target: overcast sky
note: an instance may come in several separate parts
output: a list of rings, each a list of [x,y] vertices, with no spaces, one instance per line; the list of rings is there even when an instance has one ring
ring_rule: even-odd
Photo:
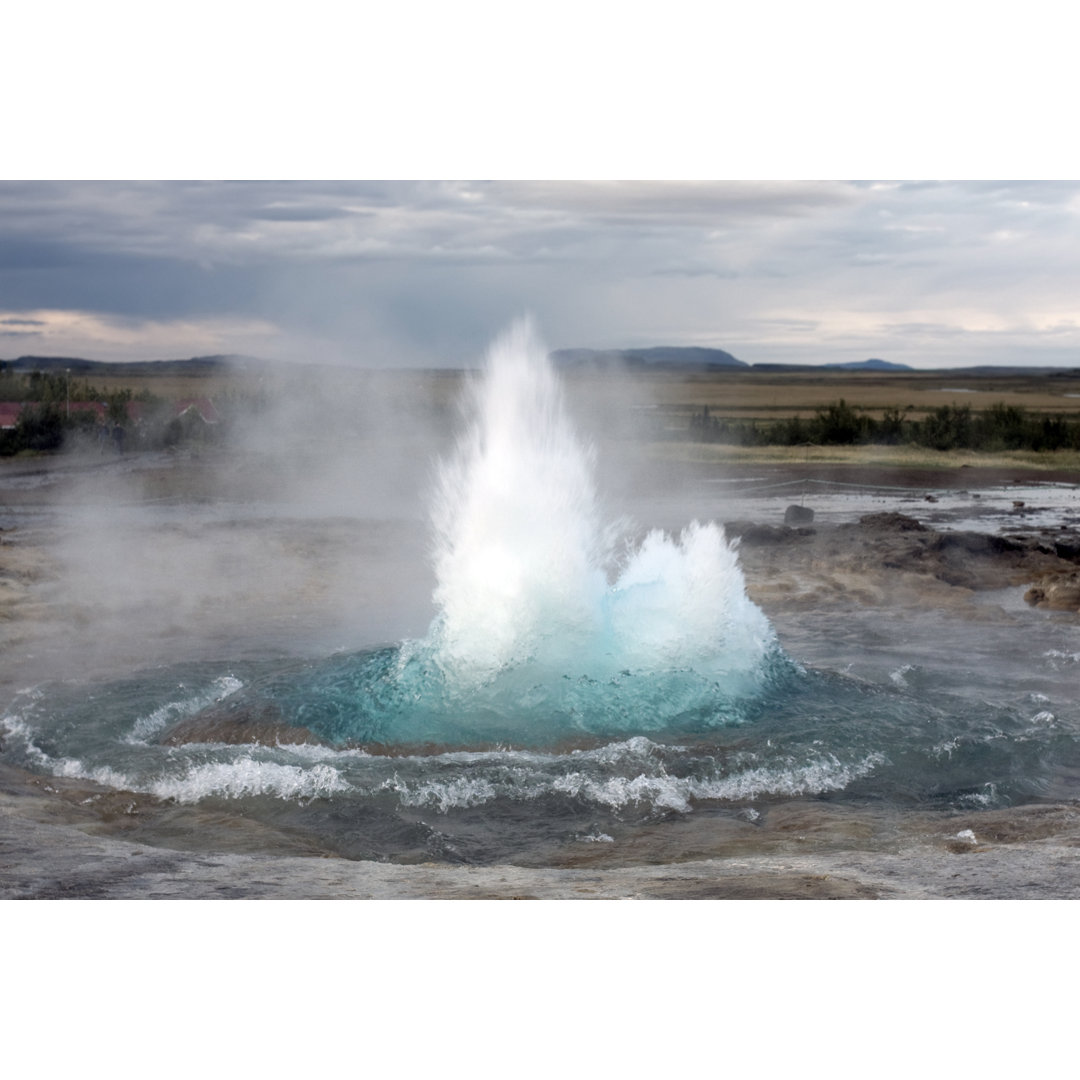
[[[120,360],[175,358],[218,353],[382,366],[473,364],[514,317],[530,312],[549,347],[716,346],[747,362],[841,362],[877,357],[921,367],[992,364],[1080,365],[1080,183],[658,182],[332,182],[0,182],[0,359],[29,354]]]

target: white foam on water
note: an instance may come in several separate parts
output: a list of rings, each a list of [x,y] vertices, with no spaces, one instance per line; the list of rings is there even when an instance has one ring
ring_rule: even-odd
[[[897,686],[903,688],[908,686],[907,676],[916,670],[916,666],[912,664],[904,664],[901,667],[890,673],[889,679]]]
[[[661,775],[649,776],[596,778],[582,773],[570,773],[554,780],[550,787],[559,793],[615,809],[632,804],[644,804],[653,808],[688,813],[691,809],[690,800],[696,783],[692,780]]]
[[[634,736],[624,740],[608,743],[589,749],[573,749],[567,754],[543,750],[496,748],[477,751],[446,751],[435,754],[397,756],[394,760],[415,763],[432,763],[442,766],[453,764],[478,765],[500,765],[514,768],[557,765],[570,760],[580,760],[605,765],[647,763],[651,765],[665,752],[684,752],[687,747],[671,744],[659,744],[644,736]]]
[[[315,743],[290,743],[284,744],[280,743],[276,744],[278,748],[287,750],[290,756],[306,762],[349,761],[347,760],[371,759],[374,755],[359,747],[336,747]]]
[[[659,744],[644,736],[634,736],[623,741],[608,743],[596,748],[588,750],[574,749],[570,754],[570,759],[583,759],[607,765],[620,765],[641,763],[654,764],[665,753],[686,751],[687,747],[670,744]]]
[[[959,738],[952,738],[931,747],[930,753],[939,758],[944,755],[951,759],[953,751],[958,750],[961,744]]]
[[[376,789],[395,793],[403,806],[430,806],[445,814],[451,809],[474,807],[504,797],[518,801],[536,800],[554,792],[615,810],[634,805],[683,813],[691,812],[693,801],[749,801],[766,796],[803,796],[843,789],[854,780],[867,775],[886,760],[883,754],[873,753],[856,762],[844,763],[832,755],[807,763],[751,769],[731,776],[716,778],[676,777],[663,772],[630,776],[596,776],[576,770],[554,775],[535,774],[521,768],[485,776],[411,782],[396,775]]]
[[[75,757],[54,758],[34,743],[35,731],[18,717],[5,717],[4,722],[9,734],[23,740],[26,755],[35,766],[59,778],[89,780],[109,788],[147,794],[184,803],[193,803],[210,796],[233,798],[267,795],[283,799],[306,799],[326,797],[354,790],[338,770],[322,761],[309,768],[246,757],[231,761],[205,763],[191,766],[182,775],[139,778],[107,765],[93,765]],[[346,751],[341,756],[363,756]]]
[[[90,780],[110,788],[148,794],[186,804],[209,797],[238,798],[266,795],[284,799],[306,799],[324,797],[349,791],[351,787],[336,769],[323,763],[310,769],[247,758],[231,762],[208,763],[192,767],[183,775],[142,781],[106,766],[89,766],[78,759],[65,758],[49,762],[53,775],[64,778]]]
[[[182,776],[161,778],[148,784],[144,790],[162,799],[173,799],[180,803],[191,803],[213,796],[233,799],[256,796],[270,796],[282,799],[301,799],[324,798],[351,790],[351,786],[336,768],[320,763],[309,769],[249,758],[231,762],[209,763],[193,767]]]
[[[38,765],[48,768],[52,765],[53,759],[38,747],[34,740],[37,733],[34,727],[19,714],[7,713],[0,722],[10,738],[17,739],[23,743],[27,756]]]
[[[702,799],[717,799],[735,801],[753,800],[763,796],[791,796],[813,795],[844,789],[852,782],[868,775],[877,767],[888,762],[884,754],[874,752],[855,762],[844,763],[832,755],[801,765],[792,764],[785,768],[768,767],[750,770],[721,780],[697,782],[695,797]]]
[[[719,524],[692,522],[676,540],[660,531],[651,531],[623,569],[608,597],[612,655],[632,670],[692,669],[719,677],[758,670],[774,641],[773,631],[764,614],[748,599],[736,552]]]
[[[467,808],[483,804],[496,798],[500,792],[494,783],[484,778],[459,777],[448,781],[427,781],[414,785],[401,781],[396,776],[382,783],[376,790],[392,792],[396,794],[401,805],[410,807],[431,806],[444,813],[453,808]]]
[[[120,790],[133,791],[141,790],[128,776],[110,766],[90,766],[75,758],[65,758],[50,762],[53,775],[63,778],[90,780],[103,786]]]
[[[1080,652],[1070,652],[1058,649],[1052,649],[1042,653],[1049,667],[1055,670],[1059,669],[1060,667],[1080,663]]]
[[[143,744],[166,727],[180,719],[193,716],[200,711],[222,701],[243,688],[243,682],[229,674],[216,678],[209,688],[180,699],[163,704],[147,715],[138,718],[124,741],[133,744]]]
[[[127,775],[109,766],[92,766],[75,757],[56,758],[41,749],[35,741],[38,733],[32,726],[18,716],[4,716],[3,722],[10,735],[19,739],[23,743],[25,755],[31,765],[59,778],[91,780],[104,786],[125,790],[136,791],[140,790]]]
[[[982,790],[977,792],[968,792],[959,796],[958,801],[971,806],[987,808],[991,807],[997,801],[997,789],[995,784],[991,783],[982,784]]]

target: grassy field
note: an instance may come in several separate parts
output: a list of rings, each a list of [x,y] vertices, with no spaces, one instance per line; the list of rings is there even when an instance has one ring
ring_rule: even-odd
[[[878,419],[888,409],[904,410],[908,420],[918,420],[943,405],[968,406],[976,413],[998,403],[1017,406],[1031,414],[1057,415],[1080,421],[1080,368],[1045,374],[1007,374],[956,372],[851,372],[808,369],[803,371],[629,372],[567,372],[564,377],[568,399],[586,408],[598,406],[618,418],[629,437],[653,440],[656,457],[689,462],[861,463],[892,467],[954,467],[961,463],[1060,470],[1080,468],[1080,455],[1070,452],[1039,453],[1019,451],[994,454],[959,451],[939,452],[914,446],[754,447],[721,446],[689,441],[690,418],[707,407],[712,417],[764,421],[813,416],[816,411],[840,400]],[[262,395],[332,397],[339,401],[376,399],[391,410],[398,406],[451,418],[466,376],[453,370],[373,370],[298,366],[273,372],[183,376],[172,374],[98,377],[91,380],[100,391],[145,390],[168,399],[206,396],[218,402]]]
[[[168,399],[204,396],[212,398],[230,395],[249,395],[266,390],[283,389],[293,392],[302,392],[304,387],[325,389],[331,387],[346,392],[361,392],[366,389],[385,388],[402,392],[419,392],[423,395],[451,400],[455,398],[462,381],[462,373],[456,370],[438,371],[358,369],[297,365],[268,370],[261,374],[246,372],[193,375],[164,374],[160,375],[92,375],[86,380],[72,379],[77,382],[85,381],[105,393],[130,388],[135,395],[143,390]]]
[[[913,417],[945,404],[969,404],[976,410],[999,401],[1033,411],[1080,416],[1080,367],[1049,375],[996,375],[937,372],[857,373],[816,369],[796,372],[743,371],[692,372],[570,373],[565,375],[568,392],[604,396],[612,392],[631,406],[655,406],[688,413],[708,406],[715,415],[764,419],[810,414],[816,409],[842,398],[852,405],[877,413],[889,408],[911,408]],[[164,397],[215,396],[230,393],[249,393],[268,385],[311,382],[339,384],[343,391],[373,387],[419,391],[433,399],[452,402],[461,386],[461,371],[373,370],[319,367],[306,369],[299,365],[283,374],[258,375],[244,372],[203,376],[95,376],[89,381],[105,392],[129,387],[134,392],[145,389]]]
[[[913,420],[942,405],[970,405],[974,411],[999,402],[1033,411],[1080,417],[1080,368],[1049,376],[1003,375],[967,375],[944,372],[928,373],[856,373],[837,371],[777,372],[720,372],[700,374],[666,373],[628,376],[628,383],[641,398],[674,413],[690,414],[708,406],[713,416],[752,419],[778,419],[797,415],[809,417],[819,408],[841,399],[876,416],[891,408],[908,409]]]
[[[1052,472],[1080,471],[1080,451],[1036,452],[1030,451],[980,452],[959,450],[937,451],[917,446],[809,446],[799,447],[767,446],[745,447],[684,441],[667,441],[651,444],[651,454],[660,460],[697,464],[730,463],[797,465],[807,464],[854,465],[881,468],[914,469],[955,469],[959,467],[1006,468]]]

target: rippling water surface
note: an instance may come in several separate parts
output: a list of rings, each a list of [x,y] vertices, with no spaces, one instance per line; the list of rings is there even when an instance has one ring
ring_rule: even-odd
[[[695,811],[733,814],[751,821],[771,803],[798,796],[968,810],[1012,805],[1035,798],[1066,798],[1080,767],[1080,717],[1070,690],[1080,669],[1080,655],[1049,647],[1025,665],[1024,677],[990,681],[977,669],[903,663],[877,682],[825,670],[801,668],[777,653],[758,689],[744,697],[731,697],[691,679],[689,710],[672,713],[674,674],[639,695],[630,677],[604,685],[588,681],[567,691],[556,712],[523,684],[521,705],[507,714],[505,690],[483,714],[435,710],[393,681],[403,650],[393,647],[317,661],[190,665],[158,669],[101,686],[41,686],[17,696],[6,718],[9,761],[61,777],[77,777],[186,804],[211,804],[311,834],[334,850],[368,857],[411,855],[484,862],[563,844],[611,842],[621,829]],[[217,741],[229,728],[270,723],[302,727],[309,742],[267,746]],[[162,738],[190,719],[210,716],[213,725],[193,742],[171,745]],[[513,739],[512,727],[524,714],[534,721],[528,738]],[[612,705],[589,715],[588,699],[597,695]],[[654,692],[669,712],[662,720],[648,702]],[[1043,627],[1044,646],[1056,636],[1050,623]]]

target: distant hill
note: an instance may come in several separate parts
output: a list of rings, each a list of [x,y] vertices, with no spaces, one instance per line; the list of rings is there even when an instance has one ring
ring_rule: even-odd
[[[266,363],[255,358],[235,355],[214,355],[187,359],[120,362],[94,361],[81,358],[36,356],[28,355],[2,362],[6,369],[20,374],[35,371],[50,373],[68,371],[80,376],[169,375],[202,376],[261,366]]]
[[[880,359],[872,358],[864,361],[840,363],[832,363],[821,365],[823,368],[842,370],[892,371],[914,371],[909,365],[891,362]]]
[[[86,373],[97,369],[103,366],[98,362],[80,358],[66,357],[49,357],[24,356],[4,362],[7,370],[18,372],[27,372],[34,371],[51,372],[68,370],[79,373]]]
[[[625,367],[642,370],[651,368],[712,370],[720,368],[748,368],[749,365],[721,349],[698,347],[666,347],[662,346],[638,349],[595,350],[591,349],[560,349],[550,354],[553,363],[560,367],[596,368]]]
[[[1050,376],[1057,378],[1073,378],[1080,372],[1080,368],[1007,365],[982,365],[958,368],[915,369],[907,365],[874,358],[857,362],[818,364],[759,362],[751,365],[739,360],[724,350],[712,348],[663,346],[638,349],[561,349],[550,353],[552,361],[563,369],[603,370],[614,369],[681,371],[685,372],[729,370],[782,373],[824,371],[910,372],[921,375],[947,372],[958,377]],[[126,376],[206,376],[239,372],[260,373],[299,366],[292,363],[237,354],[218,354],[182,359],[135,361],[99,361],[76,357],[24,355],[14,359],[0,359],[0,370],[21,374],[37,371],[52,373],[70,371],[73,376],[90,380],[95,376],[115,378]]]
[[[1013,376],[1049,376],[1055,378],[1071,378],[1080,373],[1080,368],[1050,367],[1040,366],[992,365],[979,365],[970,367],[941,369],[939,371],[953,375],[962,375],[970,377],[979,377],[988,376],[992,377]]]

